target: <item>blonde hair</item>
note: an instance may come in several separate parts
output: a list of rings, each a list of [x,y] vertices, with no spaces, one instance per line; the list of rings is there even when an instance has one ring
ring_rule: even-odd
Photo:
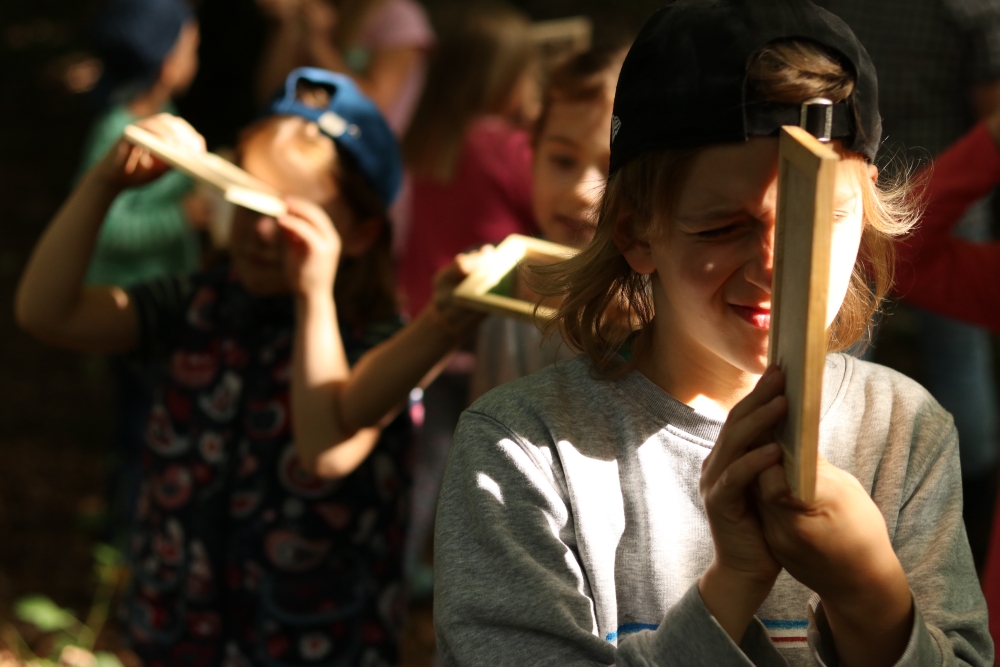
[[[633,271],[612,238],[616,225],[632,239],[655,237],[656,227],[671,212],[696,149],[649,151],[623,165],[608,181],[601,204],[596,235],[591,244],[572,259],[540,271],[545,294],[565,297],[555,319],[546,325],[548,334],[558,330],[570,346],[586,354],[602,373],[610,373],[619,351],[633,333],[642,331],[651,323],[654,313],[649,277]],[[896,178],[882,178],[877,186],[870,179],[863,156],[842,150],[861,184],[865,226],[846,297],[830,330],[828,349],[835,351],[849,348],[870,336],[870,324],[891,286],[895,259],[892,238],[907,233],[920,214],[919,202],[913,195],[915,188],[902,172]],[[847,100],[852,106],[853,76],[836,58],[816,43],[788,40],[765,45],[748,63],[747,99],[798,104],[811,97],[826,97],[836,102]],[[648,336],[637,336],[632,346],[632,360],[643,353]]]
[[[350,155],[340,150],[334,141],[320,131],[316,124],[301,117],[280,115],[263,118],[241,131],[237,150],[240,161],[250,141],[279,142],[282,149],[305,160],[320,173],[327,172],[337,184],[339,193],[358,222],[376,217],[381,222],[381,231],[371,247],[362,255],[355,257],[341,256],[333,289],[338,317],[344,323],[356,326],[363,326],[390,318],[397,313],[389,218],[385,207]],[[299,96],[307,104],[314,100],[321,106],[325,105],[322,91],[311,90]]]
[[[475,116],[502,113],[511,100],[516,87],[534,62],[535,48],[528,29],[531,23],[526,15],[505,5],[476,3],[470,6],[457,5],[447,13],[449,20],[441,29],[441,38],[430,63],[423,93],[403,142],[404,161],[414,175],[444,183],[450,182],[455,173],[467,128]]]

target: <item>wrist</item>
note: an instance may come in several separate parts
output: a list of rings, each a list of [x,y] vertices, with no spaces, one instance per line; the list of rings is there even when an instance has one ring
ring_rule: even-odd
[[[727,567],[714,560],[698,581],[698,589],[705,606],[734,642],[739,644],[749,624],[757,610],[771,592],[777,575],[772,576],[744,573]]]
[[[329,290],[310,290],[303,292],[296,292],[295,297],[296,307],[300,316],[306,317],[314,314],[321,315],[327,315],[336,311],[333,296],[332,288]]]
[[[839,626],[874,632],[909,618],[912,610],[912,597],[905,574],[900,563],[893,553],[892,561],[872,570],[853,584],[835,587],[832,591],[820,594],[831,627]]]

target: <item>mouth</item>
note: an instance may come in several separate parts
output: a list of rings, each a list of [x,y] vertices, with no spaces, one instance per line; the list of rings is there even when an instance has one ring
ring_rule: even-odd
[[[769,330],[771,313],[770,308],[765,308],[758,306],[750,306],[733,304],[729,304],[730,308],[742,319],[756,328],[763,330]]]

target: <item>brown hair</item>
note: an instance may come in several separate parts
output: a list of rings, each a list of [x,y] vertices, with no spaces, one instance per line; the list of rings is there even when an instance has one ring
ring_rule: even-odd
[[[316,164],[317,169],[329,169],[338,187],[340,195],[358,222],[374,218],[380,220],[381,230],[371,247],[359,257],[340,257],[334,289],[338,317],[342,322],[360,327],[391,317],[397,313],[389,218],[386,208],[349,153],[340,150],[335,142],[319,130],[316,124],[296,116],[270,116],[254,123],[241,132],[237,151],[240,158],[250,139],[259,138],[270,141],[287,132],[289,147]],[[300,91],[299,98],[303,103],[313,106],[325,107],[329,97],[321,91],[311,87]],[[330,143],[334,148],[332,155],[328,149]],[[289,127],[290,122],[298,125]]]
[[[336,8],[337,14],[337,21],[334,30],[334,42],[344,54],[354,46],[365,23],[373,11],[383,4],[386,0],[326,0]]]
[[[541,112],[535,127],[535,142],[539,139],[553,105],[558,102],[587,102],[606,99],[613,99],[619,71],[628,46],[619,44],[592,48],[573,56],[552,70],[546,82],[542,98]]]
[[[546,294],[565,296],[556,318],[545,327],[551,333],[558,328],[569,345],[588,355],[602,373],[609,373],[620,348],[634,332],[644,330],[654,317],[649,278],[632,270],[611,237],[617,224],[625,225],[630,238],[648,238],[656,234],[656,225],[671,211],[696,149],[651,151],[627,162],[609,179],[600,208],[596,236],[590,245],[570,260],[543,271]],[[847,294],[830,331],[829,350],[844,350],[867,338],[872,319],[891,286],[894,262],[893,237],[906,233],[919,216],[919,203],[913,195],[914,186],[902,175],[873,184],[867,174],[867,164],[862,156],[842,150],[841,155],[857,169],[863,192],[864,230]],[[826,97],[835,102],[850,100],[854,87],[853,74],[821,46],[804,41],[780,41],[765,46],[748,62],[747,95],[750,100],[798,103],[812,97]],[[633,360],[643,352],[649,336],[637,336],[632,351]]]
[[[528,30],[530,23],[526,15],[503,4],[477,3],[471,5],[457,4],[444,14],[448,21],[441,26],[441,38],[430,63],[423,93],[403,142],[404,160],[414,175],[448,183],[454,176],[467,127],[476,116],[503,112],[522,77],[534,63],[535,49]]]

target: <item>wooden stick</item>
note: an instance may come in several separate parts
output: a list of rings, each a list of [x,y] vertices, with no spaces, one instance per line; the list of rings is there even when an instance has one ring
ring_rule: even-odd
[[[776,222],[769,349],[769,363],[776,364],[784,371],[789,409],[786,419],[776,429],[776,438],[784,453],[784,466],[789,486],[795,496],[806,502],[814,501],[817,466],[822,389],[828,338],[826,325],[834,192],[838,154],[799,127],[785,126],[781,132],[779,149],[777,218]]]

